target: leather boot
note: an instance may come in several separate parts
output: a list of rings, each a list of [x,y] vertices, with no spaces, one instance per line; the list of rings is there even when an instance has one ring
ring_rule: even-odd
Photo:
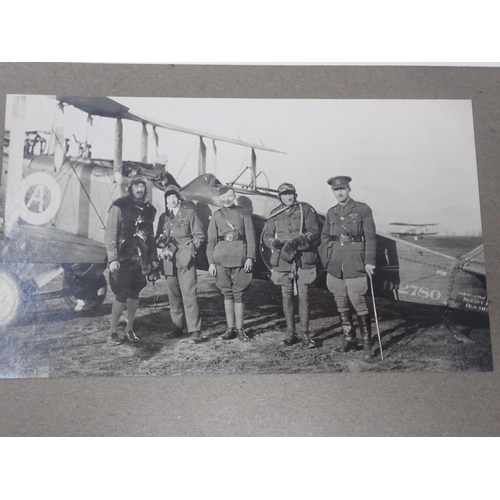
[[[371,332],[371,320],[368,313],[365,315],[358,315],[358,321],[360,330],[360,334],[363,342],[363,350],[366,354],[365,358],[366,357],[373,357],[372,343]]]
[[[348,352],[352,350],[356,350],[357,346],[355,330],[352,321],[351,315],[349,311],[339,311],[339,315],[341,322],[343,334],[343,340],[341,345],[335,350],[342,352]]]
[[[236,324],[236,333],[240,341],[246,341],[250,340],[246,334],[243,328],[244,318],[244,302],[234,302],[234,309]]]
[[[302,286],[299,290],[299,307],[300,329],[299,334],[304,348],[314,348],[316,344],[310,337],[309,332],[309,301],[307,292],[308,292],[307,288],[304,292]]]
[[[286,346],[290,346],[297,342],[298,340],[295,329],[295,321],[294,312],[293,297],[287,294],[283,294],[282,298],[283,310],[286,322],[287,328],[287,335],[281,342]]]

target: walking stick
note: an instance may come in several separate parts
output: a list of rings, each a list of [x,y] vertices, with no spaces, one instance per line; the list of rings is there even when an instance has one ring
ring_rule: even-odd
[[[384,360],[383,352],[380,333],[378,319],[374,293],[373,283],[371,274],[368,274],[370,283],[373,306],[376,326],[378,339],[380,348],[381,360]]]

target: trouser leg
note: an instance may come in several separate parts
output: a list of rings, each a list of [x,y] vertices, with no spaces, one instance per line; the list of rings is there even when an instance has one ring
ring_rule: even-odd
[[[356,335],[351,316],[347,285],[346,280],[327,275],[327,287],[334,295],[342,328],[343,338],[342,344],[337,349],[342,352],[347,352],[351,350],[355,350],[357,346],[356,341]]]
[[[368,315],[368,310],[366,296],[368,292],[368,283],[366,277],[360,277],[358,278],[349,278],[345,280],[348,294],[350,300],[358,316]]]
[[[304,347],[310,348],[315,346],[314,341],[310,338],[309,331],[309,317],[310,313],[309,304],[309,285],[299,285],[298,289],[299,297],[299,307],[300,329],[300,336]]]
[[[178,277],[180,288],[182,295],[182,300],[184,308],[186,324],[189,332],[201,331],[201,320],[197,298],[197,281],[196,268],[192,267],[188,269],[178,269]]]
[[[177,330],[182,330],[184,325],[184,315],[181,289],[179,284],[179,280],[177,276],[167,276],[166,279],[167,289],[167,293],[169,298],[170,306],[170,314],[172,321],[174,325]]]
[[[297,341],[296,331],[295,326],[295,320],[293,298],[293,290],[291,285],[282,285],[282,300],[283,310],[286,322],[287,330],[287,334],[285,338],[282,342],[287,346],[291,345]]]

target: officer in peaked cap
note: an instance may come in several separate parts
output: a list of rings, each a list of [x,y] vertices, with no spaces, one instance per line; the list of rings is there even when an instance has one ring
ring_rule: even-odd
[[[359,328],[364,350],[367,358],[372,356],[371,322],[366,297],[368,290],[368,276],[372,276],[375,268],[376,246],[376,233],[372,210],[367,204],[355,201],[350,196],[351,189],[349,183],[353,180],[348,176],[335,176],[326,181],[330,185],[338,204],[328,210],[321,237],[321,244],[319,250],[321,261],[328,273],[327,278],[327,287],[334,295],[342,326],[343,334],[343,342],[339,349],[342,353],[357,349],[356,335],[350,311],[350,302],[357,313]]]
[[[329,179],[328,179],[327,183],[333,188],[331,189],[337,189],[349,187],[349,184],[352,180],[352,178],[348,176],[336,176]]]
[[[283,310],[287,326],[287,335],[282,341],[285,346],[290,346],[298,341],[295,323],[295,315],[293,299],[294,293],[298,294],[300,326],[299,334],[303,347],[310,348],[316,346],[309,334],[309,287],[316,277],[317,247],[320,241],[320,228],[318,219],[315,211],[311,205],[297,201],[297,193],[294,185],[284,182],[278,188],[278,196],[280,203],[270,214],[265,226],[263,234],[263,243],[272,250],[271,265],[273,266],[272,279],[274,284],[281,286]]]

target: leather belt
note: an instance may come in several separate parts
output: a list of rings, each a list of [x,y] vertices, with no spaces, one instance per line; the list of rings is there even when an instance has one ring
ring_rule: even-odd
[[[219,236],[219,241],[244,241],[244,239],[241,235],[237,234],[230,233],[223,236]]]
[[[343,235],[334,235],[330,236],[330,240],[333,241],[340,242],[341,244],[350,243],[361,242],[365,241],[364,236],[362,235],[351,235],[353,236],[341,234]]]

